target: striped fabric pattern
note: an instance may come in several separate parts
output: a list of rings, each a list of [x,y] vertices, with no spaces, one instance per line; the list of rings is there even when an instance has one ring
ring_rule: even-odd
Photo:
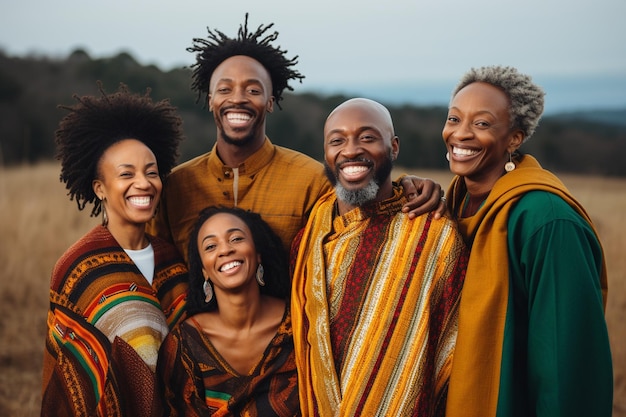
[[[299,415],[297,383],[290,314],[287,307],[282,321],[274,337],[265,350],[257,365],[246,374],[239,373],[229,364],[215,347],[198,322],[192,316],[169,333],[162,345],[157,368],[157,376],[161,389],[161,397],[164,403],[164,415],[194,417],[209,416],[284,417],[291,417]]]
[[[334,193],[324,197],[314,211],[302,235],[294,272],[292,307],[297,364],[299,372],[300,396],[303,415],[380,416],[442,415],[457,330],[457,311],[467,258],[467,252],[454,223],[449,220],[433,220],[430,214],[411,221],[400,210],[405,201],[400,188],[396,186],[394,197],[372,207],[356,209],[340,217],[333,218]]]
[[[138,391],[147,393],[139,402],[154,395],[155,385],[154,374],[159,346],[171,327],[184,318],[184,308],[187,290],[187,270],[173,246],[157,238],[149,237],[154,250],[155,262],[154,281],[151,285],[105,227],[97,226],[65,252],[56,264],[52,275],[50,293],[50,309],[48,315],[48,333],[44,355],[42,415],[84,415],[88,416],[129,415],[149,415],[152,410],[140,410],[129,391]],[[125,372],[137,369],[132,381],[128,381]]]

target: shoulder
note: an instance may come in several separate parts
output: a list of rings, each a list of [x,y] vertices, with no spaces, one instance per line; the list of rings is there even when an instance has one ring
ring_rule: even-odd
[[[415,233],[420,234],[426,233],[429,239],[433,239],[437,241],[449,241],[453,244],[464,245],[462,237],[459,231],[457,222],[449,217],[445,215],[438,219],[434,219],[434,212],[423,214],[413,219],[409,219],[408,214],[400,212],[396,216]]]
[[[298,165],[303,167],[323,171],[323,164],[309,156],[298,151],[277,145],[274,145],[275,151],[275,158],[279,159],[280,161],[294,165]]]
[[[207,153],[200,155],[178,165],[173,169],[168,178],[169,179],[183,176],[195,173],[200,167],[205,167],[213,152],[207,152]]]
[[[306,189],[312,190],[315,199],[328,191],[333,190],[325,174],[323,164],[307,155],[294,150],[276,145],[274,145],[275,151],[272,162],[267,168],[271,178],[280,175],[282,179],[281,184],[288,189],[291,187],[306,187],[297,191],[302,192]]]
[[[160,237],[151,234],[147,234],[152,245],[155,254],[155,258],[162,258],[179,260],[183,262],[182,258],[175,246],[170,242]]]
[[[587,223],[566,201],[557,195],[546,191],[530,191],[522,196],[512,209],[509,218],[509,224],[522,221],[527,222],[545,223],[557,220],[567,220],[579,223]]]
[[[74,265],[87,257],[91,257],[104,247],[109,249],[116,248],[122,250],[105,227],[98,225],[85,234],[80,239],[70,246],[56,262],[53,272],[53,278],[58,275],[65,273]]]
[[[564,242],[564,240],[582,240],[597,241],[592,225],[562,198],[549,192],[543,191],[533,191],[524,195],[511,210],[507,225],[509,245],[518,247],[532,240],[544,240],[548,242],[556,236],[564,244],[573,242]]]

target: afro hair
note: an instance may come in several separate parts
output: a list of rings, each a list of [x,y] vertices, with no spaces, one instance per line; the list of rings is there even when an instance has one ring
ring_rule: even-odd
[[[56,157],[61,161],[60,181],[65,183],[71,200],[76,200],[79,210],[83,210],[87,203],[94,203],[91,216],[97,216],[101,210],[101,203],[93,191],[92,182],[98,175],[97,169],[101,158],[106,149],[123,139],[136,139],[144,143],[155,154],[161,179],[165,179],[175,165],[178,154],[178,145],[183,138],[182,121],[175,108],[166,100],[155,102],[149,97],[150,89],[143,95],[130,93],[127,86],[121,84],[117,92],[107,95],[99,81],[98,86],[101,96],[72,96],[78,103],[72,106],[61,105],[57,107],[70,111],[60,122],[55,134],[57,149]]]

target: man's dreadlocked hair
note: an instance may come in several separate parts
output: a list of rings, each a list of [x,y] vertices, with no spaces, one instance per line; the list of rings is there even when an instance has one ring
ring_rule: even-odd
[[[253,58],[263,65],[270,75],[272,86],[272,94],[278,107],[281,108],[279,103],[282,99],[282,93],[285,88],[293,92],[292,87],[288,84],[289,80],[296,79],[301,82],[305,77],[297,71],[289,69],[298,63],[297,56],[289,60],[284,56],[288,52],[270,44],[278,38],[278,31],[273,32],[260,39],[274,24],[260,25],[254,33],[248,31],[248,13],[246,13],[244,25],[240,25],[237,38],[230,38],[218,30],[212,30],[207,27],[208,39],[193,38],[193,46],[186,49],[190,52],[196,53],[196,63],[190,67],[194,68],[192,76],[192,90],[197,92],[197,102],[203,95],[208,97],[210,79],[215,69],[225,60],[233,56],[244,55]],[[207,99],[203,102],[206,106]]]
[[[110,95],[106,94],[100,82],[97,83],[102,97],[72,95],[78,103],[73,106],[60,105],[57,107],[70,111],[60,122],[55,134],[57,149],[56,157],[60,160],[62,165],[60,181],[65,183],[71,200],[76,200],[79,210],[83,210],[87,203],[94,203],[91,216],[97,216],[101,210],[101,202],[94,193],[91,182],[98,177],[98,164],[106,149],[123,139],[136,139],[144,143],[155,155],[161,179],[164,180],[176,163],[179,142],[183,139],[182,120],[168,100],[162,100],[156,103],[149,97],[150,89],[144,95],[132,94],[124,84],[120,84],[118,91]]]

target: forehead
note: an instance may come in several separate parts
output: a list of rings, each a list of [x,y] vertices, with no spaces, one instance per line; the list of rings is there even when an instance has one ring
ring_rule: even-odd
[[[142,142],[136,139],[129,138],[127,139],[123,139],[112,144],[104,151],[99,161],[115,161],[127,159],[146,158],[155,159],[155,155],[149,147]]]
[[[324,128],[324,133],[326,134],[336,130],[352,130],[366,128],[374,128],[381,132],[391,132],[393,129],[390,121],[387,115],[377,108],[366,104],[353,103],[353,104],[344,105],[337,108],[330,114],[326,121]]]
[[[217,213],[206,220],[201,228],[201,235],[225,233],[227,231],[231,229],[239,229],[249,234],[250,230],[244,221],[236,215],[229,213]]]
[[[271,78],[266,68],[257,60],[248,56],[242,55],[237,55],[228,58],[220,63],[216,68],[211,76],[210,83],[216,82],[218,80],[222,79],[237,80],[241,79],[252,80],[258,80],[271,86]]]
[[[461,89],[453,98],[451,102],[451,107],[461,108],[472,108],[488,110],[495,113],[504,111],[508,113],[510,103],[508,97],[505,92],[498,87],[488,83],[482,82],[474,82]]]

